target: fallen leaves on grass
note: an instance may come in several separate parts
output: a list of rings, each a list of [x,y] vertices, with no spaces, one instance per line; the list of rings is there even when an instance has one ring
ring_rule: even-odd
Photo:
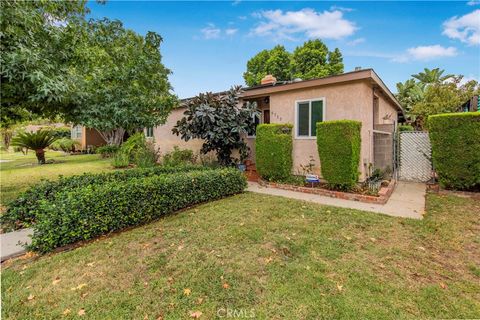
[[[61,280],[61,279],[57,277],[58,278],[56,278],[52,281],[52,285],[57,285]]]
[[[88,285],[85,283],[81,283],[83,284],[80,284],[76,287],[71,288],[72,291],[79,290],[80,290],[84,287]]]
[[[66,308],[63,312],[64,317],[65,316],[71,313],[71,310],[67,308],[67,310]]]
[[[183,290],[183,294],[186,296],[189,296],[191,293],[191,289],[190,288],[186,288]]]
[[[203,313],[200,311],[196,311],[194,312],[190,312],[190,317],[193,318],[197,319],[200,318]]]
[[[79,316],[84,316],[86,312],[85,311],[83,308],[79,310],[78,313]]]
[[[35,297],[33,294],[32,294],[30,294],[27,299],[30,301],[36,298]]]
[[[231,286],[227,283],[223,283],[222,287],[225,289],[231,288],[229,287]]]

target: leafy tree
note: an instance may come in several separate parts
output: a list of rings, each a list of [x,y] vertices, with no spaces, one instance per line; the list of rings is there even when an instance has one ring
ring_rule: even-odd
[[[270,50],[263,50],[261,51],[247,62],[247,71],[243,74],[247,85],[252,86],[260,84],[262,78],[268,74],[274,75],[279,80],[289,80],[291,77],[290,69],[291,59],[291,55],[282,45],[278,45]]]
[[[215,95],[211,93],[201,94],[187,102],[187,109],[184,113],[184,117],[178,121],[172,132],[177,135],[181,135],[182,140],[188,141],[191,139],[202,139],[204,142],[201,151],[204,154],[215,150],[218,160],[221,165],[232,165],[236,160],[232,158],[232,153],[235,149],[239,150],[240,156],[240,161],[244,160],[248,154],[248,148],[243,138],[247,133],[251,133],[255,128],[254,118],[260,116],[255,103],[246,102],[241,106],[239,102],[240,87],[232,87],[226,95]]]
[[[477,82],[473,80],[461,85],[460,84],[463,76],[454,77],[453,76],[452,81],[432,84],[426,87],[423,97],[421,100],[415,103],[411,111],[416,118],[416,122],[417,126],[422,128],[425,127],[425,122],[428,116],[443,113],[449,113],[458,112],[462,104],[469,100],[472,96],[480,94],[480,87]]]
[[[48,115],[52,115],[69,109],[70,94],[76,82],[69,74],[70,60],[74,54],[76,22],[82,20],[87,11],[84,0],[70,1],[21,1],[5,0],[0,2],[1,21],[0,44],[1,84],[2,115],[1,120],[2,126],[22,119],[27,112]]]
[[[271,50],[263,50],[256,55],[247,62],[247,70],[244,74],[245,83],[249,86],[259,85],[261,80],[266,74],[271,74],[276,77],[278,81],[287,81],[296,78],[309,79],[338,74],[342,73],[344,68],[342,54],[338,48],[331,52],[325,44],[319,39],[306,41],[303,45],[296,48],[292,54],[286,51],[283,46],[277,46]]]
[[[438,68],[432,69],[425,68],[423,72],[412,75],[412,78],[402,83],[397,83],[397,92],[396,96],[406,112],[406,119],[421,130],[425,127],[425,120],[431,115],[441,113],[458,112],[461,105],[467,101],[473,96],[479,94],[480,90],[477,81],[470,81],[462,85],[461,84],[463,76],[455,76],[450,74],[443,76],[444,70]]]
[[[314,40],[310,40],[306,42],[301,46],[297,47],[294,51],[292,59],[292,66],[293,72],[296,78],[300,78],[305,80],[343,73],[343,59],[340,51],[337,47],[333,52],[329,52],[328,48],[319,38]]]
[[[440,68],[436,68],[432,69],[424,68],[424,72],[420,72],[417,74],[412,75],[412,77],[416,79],[422,84],[431,84],[440,83],[454,77],[454,75],[450,74],[448,74],[444,76],[442,76],[445,70],[441,70]]]
[[[81,93],[78,98],[78,107],[65,118],[74,123],[98,130],[107,143],[117,145],[122,142],[125,131],[134,132],[145,127],[153,127],[165,123],[167,117],[173,107],[177,102],[176,96],[171,93],[171,86],[168,80],[168,75],[172,72],[161,63],[160,45],[162,40],[161,36],[153,32],[149,32],[143,37],[130,30],[124,28],[121,22],[106,19],[99,21],[90,21],[85,29],[84,39],[78,49],[77,56],[82,58],[74,71],[81,80],[78,85]]]
[[[54,142],[58,139],[52,131],[46,130],[40,130],[36,132],[22,132],[18,134],[12,140],[12,145],[27,149],[34,150],[39,164],[45,164],[45,153],[44,149],[50,146]]]

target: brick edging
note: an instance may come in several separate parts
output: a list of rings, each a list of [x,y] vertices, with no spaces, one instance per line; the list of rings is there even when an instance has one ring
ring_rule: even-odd
[[[367,203],[381,204],[385,204],[388,200],[393,191],[396,183],[396,179],[392,179],[387,187],[381,187],[379,191],[379,195],[375,196],[351,193],[331,190],[319,188],[314,188],[291,185],[265,181],[260,178],[259,177],[258,182],[261,186],[293,191],[311,194],[315,194],[325,196],[347,200],[356,201]]]

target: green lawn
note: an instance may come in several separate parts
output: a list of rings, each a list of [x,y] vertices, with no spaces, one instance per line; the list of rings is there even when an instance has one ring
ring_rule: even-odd
[[[53,161],[55,162],[43,165],[38,165],[36,160],[35,153],[30,151],[26,156],[19,152],[6,152],[2,151],[0,154],[0,160],[8,160],[8,162],[0,162],[0,169],[1,197],[1,203],[5,204],[14,199],[18,194],[39,181],[43,178],[50,179],[56,179],[60,175],[69,175],[80,174],[84,172],[101,172],[112,168],[108,159],[101,159],[99,155],[69,155],[62,152],[52,151],[47,151],[46,154],[47,161]]]
[[[97,240],[77,249],[38,258],[30,257],[9,262],[2,267],[2,315],[4,319],[34,319],[75,318],[80,310],[86,319],[189,319],[192,312],[202,312],[201,320],[225,315],[225,310],[262,319],[361,319],[480,318],[480,204],[474,200],[450,196],[427,195],[427,216],[421,221],[396,218],[376,214],[312,204],[273,196],[246,193],[189,209],[144,226]]]

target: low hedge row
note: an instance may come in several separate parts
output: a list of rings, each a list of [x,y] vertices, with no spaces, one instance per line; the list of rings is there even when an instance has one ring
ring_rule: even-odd
[[[358,168],[360,159],[361,137],[361,122],[350,120],[337,120],[335,121],[327,121],[317,123],[317,143],[319,156],[320,160],[322,177],[326,180],[330,186],[336,189],[348,190],[354,187],[358,181],[359,173]]]
[[[202,166],[190,165],[183,166],[165,166],[142,169],[132,169],[102,173],[85,173],[81,175],[62,177],[55,181],[49,180],[44,180],[30,188],[18,196],[15,200],[8,204],[8,209],[6,213],[0,216],[0,222],[4,231],[15,230],[31,226],[35,219],[35,214],[39,205],[39,201],[44,199],[48,200],[53,198],[56,193],[96,184],[100,184],[117,181],[122,181],[134,178],[151,176],[168,173],[185,172],[196,170],[210,170]]]
[[[428,126],[432,149],[432,160],[441,185],[446,188],[464,190],[476,190],[480,189],[480,112],[469,112],[467,113],[456,113],[435,115],[428,118]]]
[[[293,144],[292,139],[292,124],[260,124],[256,130],[256,168],[260,176],[266,180],[273,181],[281,181],[290,177],[292,173],[292,168],[293,164],[292,153]]]
[[[224,169],[183,172],[131,179],[126,181],[117,181],[104,184],[95,184],[59,193],[52,200],[41,200],[36,214],[36,219],[30,250],[45,253],[55,248],[83,240],[87,240],[117,230],[151,221],[171,212],[196,204],[220,198],[242,192],[246,186],[245,176],[238,170],[231,168]]]

